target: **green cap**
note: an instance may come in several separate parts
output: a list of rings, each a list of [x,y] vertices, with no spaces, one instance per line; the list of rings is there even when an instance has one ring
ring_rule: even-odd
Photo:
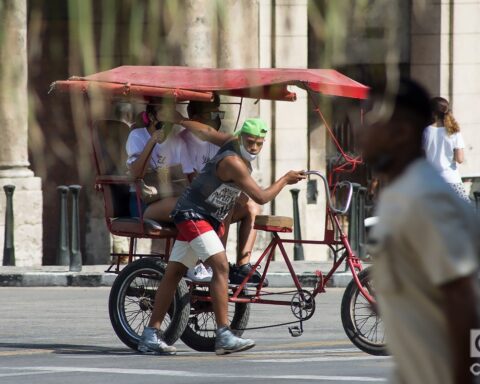
[[[268,132],[268,128],[266,124],[262,119],[256,118],[248,118],[243,124],[240,130],[238,130],[234,135],[246,134],[262,138],[264,138]]]

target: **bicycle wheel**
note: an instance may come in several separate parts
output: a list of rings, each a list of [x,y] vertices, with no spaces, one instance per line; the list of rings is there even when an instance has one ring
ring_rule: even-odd
[[[210,352],[214,351],[215,345],[215,331],[217,327],[211,301],[197,301],[191,303],[191,311],[188,323],[180,339],[189,347],[197,351]],[[241,336],[248,323],[250,311],[250,304],[246,303],[228,303],[228,319],[230,323],[230,327],[237,336]],[[193,296],[209,296],[209,291],[208,287],[197,287],[193,292]]]
[[[379,315],[377,309],[372,306],[360,292],[357,285],[353,279],[345,290],[342,300],[341,307],[341,318],[344,329],[348,337],[352,342],[356,346],[363,351],[372,355],[387,355],[385,340],[385,332],[382,320]],[[363,288],[364,286],[373,297],[374,291],[370,276],[370,271],[369,268],[362,270],[358,275]]]
[[[166,264],[162,259],[145,258],[134,262],[124,268],[115,280],[109,298],[109,313],[112,326],[120,340],[132,349],[137,349],[138,342],[144,328],[148,324],[154,304],[154,298],[159,284],[165,272]],[[161,331],[164,341],[171,346],[182,334],[187,323],[190,311],[188,288],[184,280],[181,280],[176,291],[170,307],[161,327]]]

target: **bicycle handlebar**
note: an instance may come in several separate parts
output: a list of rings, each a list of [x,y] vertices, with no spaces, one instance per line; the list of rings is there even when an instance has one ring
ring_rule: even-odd
[[[353,194],[353,186],[351,182],[347,181],[343,181],[337,184],[341,187],[345,185],[348,186],[348,192],[347,201],[343,209],[337,209],[332,203],[327,179],[321,172],[313,170],[307,170],[303,172],[306,175],[315,175],[321,178],[323,182],[325,189],[327,200],[328,205],[331,211],[338,214],[343,215],[347,213],[350,207],[351,202]]]

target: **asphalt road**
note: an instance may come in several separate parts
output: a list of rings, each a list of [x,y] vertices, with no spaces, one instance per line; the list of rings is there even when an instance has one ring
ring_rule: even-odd
[[[178,355],[171,357],[147,356],[138,354],[124,346],[117,338],[110,325],[107,308],[109,288],[0,288],[0,383],[72,384],[81,383],[98,384],[149,383],[285,383],[297,381],[303,383],[338,383],[385,382],[392,365],[391,358],[370,356],[356,349],[346,337],[341,324],[339,307],[344,289],[331,289],[317,298],[317,308],[314,317],[305,323],[305,333],[300,337],[292,339],[286,327],[246,331],[245,336],[256,340],[257,348],[238,354],[218,357],[211,353],[200,353],[193,351],[180,342],[177,343]],[[249,326],[259,326],[291,320],[289,309],[264,305],[253,305]]]

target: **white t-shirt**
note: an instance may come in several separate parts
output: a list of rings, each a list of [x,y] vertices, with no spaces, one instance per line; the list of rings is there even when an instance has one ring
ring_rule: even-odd
[[[387,345],[396,362],[396,383],[453,384],[453,368],[454,360],[451,355],[442,285],[473,274],[478,270],[478,257],[480,250],[480,223],[470,206],[458,197],[451,188],[428,161],[421,159],[410,165],[404,173],[381,193],[377,210],[379,221],[372,229],[369,239],[369,251],[373,258],[373,279],[381,314],[387,334]]]
[[[187,146],[188,151],[194,167],[197,173],[201,171],[207,162],[216,155],[220,147],[209,142],[201,140],[194,134],[188,130],[185,129],[181,131],[180,135],[185,142]]]
[[[151,169],[156,169],[160,167],[169,167],[173,165],[180,164],[182,165],[183,171],[186,174],[192,173],[194,170],[185,142],[177,135],[171,133],[163,143],[159,144],[157,143],[153,148],[148,167]],[[151,136],[146,128],[136,128],[131,131],[128,137],[126,145],[126,150],[128,155],[127,166],[131,165],[136,160],[139,158]]]
[[[459,132],[451,135],[448,135],[445,127],[439,127],[429,126],[425,129],[424,136],[424,147],[426,154],[428,160],[433,163],[438,170],[448,183],[455,184],[462,182],[460,174],[457,168],[457,164],[454,158],[454,149],[461,149],[465,147],[463,137]]]

